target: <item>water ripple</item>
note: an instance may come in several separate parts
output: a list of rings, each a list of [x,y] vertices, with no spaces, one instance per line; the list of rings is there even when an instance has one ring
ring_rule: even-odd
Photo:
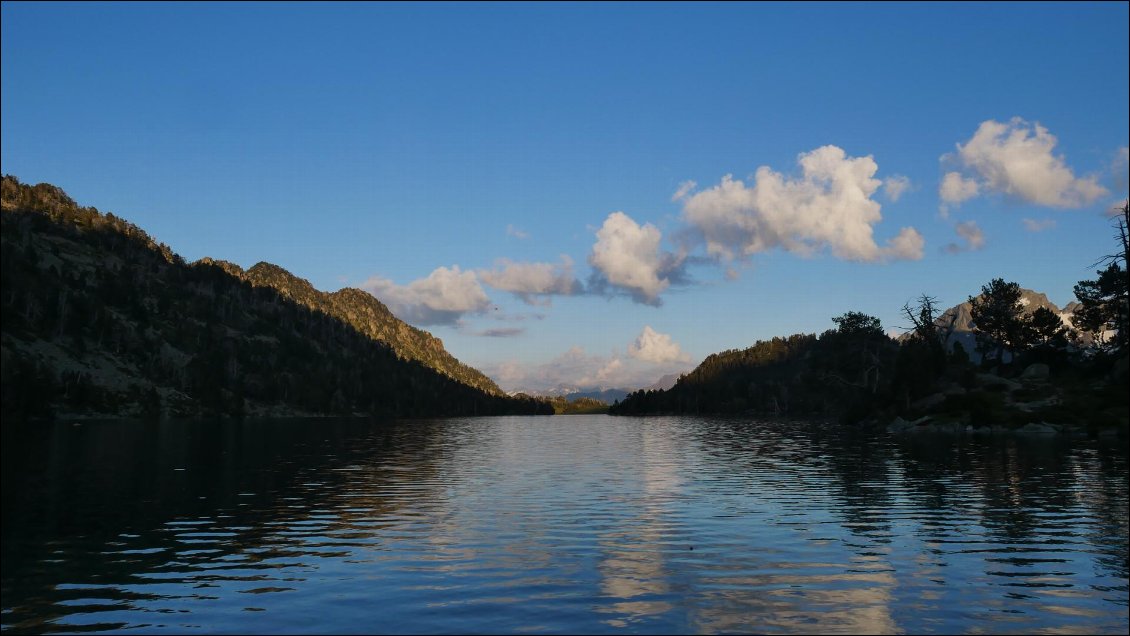
[[[8,632],[192,631],[476,633],[511,632],[793,632],[956,633],[972,631],[1125,633],[1127,629],[1127,451],[1084,440],[998,438],[898,439],[818,424],[672,417],[639,419],[574,416],[567,418],[486,418],[394,423],[334,420],[62,427],[31,435],[20,453],[4,456],[3,631]]]

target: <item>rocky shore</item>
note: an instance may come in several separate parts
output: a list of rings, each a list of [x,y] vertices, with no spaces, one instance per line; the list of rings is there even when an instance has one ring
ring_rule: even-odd
[[[1126,437],[1130,413],[1123,400],[1110,400],[1111,393],[1126,390],[1127,365],[1125,358],[1116,365],[1111,378],[1088,378],[1063,374],[1056,378],[1048,364],[1040,363],[1030,364],[1013,379],[994,372],[977,372],[969,370],[959,378],[943,378],[935,392],[911,404],[903,415],[892,417],[888,414],[878,416],[871,421],[894,434],[920,433],[1060,435],[1089,435]]]

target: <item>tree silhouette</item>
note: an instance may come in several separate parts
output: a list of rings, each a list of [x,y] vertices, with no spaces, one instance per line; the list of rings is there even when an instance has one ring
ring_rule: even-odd
[[[936,299],[928,295],[924,294],[920,296],[917,308],[912,308],[909,302],[905,304],[902,309],[904,315],[911,321],[914,337],[927,344],[936,343],[940,348],[941,342],[936,322],[937,318]]]
[[[983,354],[983,361],[1003,362],[1003,355],[1006,351],[1013,355],[1029,347],[1033,339],[1031,324],[1023,314],[1023,307],[1020,302],[1022,292],[1018,283],[1005,281],[999,277],[982,287],[982,293],[978,296],[968,298],[972,306],[971,313],[977,340],[977,350]]]
[[[1102,257],[1096,264],[1107,263],[1107,267],[1097,272],[1098,279],[1080,281],[1073,289],[1081,305],[1076,311],[1074,322],[1079,327],[1095,333],[1095,343],[1099,348],[1114,354],[1126,352],[1130,326],[1127,321],[1130,316],[1130,283],[1128,279],[1127,264],[1130,257],[1130,240],[1127,235],[1130,224],[1130,206],[1124,204],[1116,221],[1117,237],[1122,251]]]
[[[822,339],[826,344],[827,350],[826,355],[831,362],[831,368],[825,371],[825,377],[849,385],[865,389],[872,393],[878,392],[883,364],[879,354],[884,345],[890,345],[889,340],[883,332],[880,319],[860,312],[850,311],[840,316],[831,318],[838,328],[836,332],[826,334]]]
[[[1056,348],[1066,346],[1068,335],[1068,330],[1059,315],[1044,307],[1039,307],[1031,314],[1030,321],[1032,331],[1033,341],[1036,345]]]
[[[860,312],[850,311],[840,316],[831,319],[837,326],[839,333],[847,335],[883,335],[880,319]]]
[[[908,318],[912,325],[911,335],[899,348],[895,366],[894,392],[904,406],[908,406],[912,400],[922,397],[931,391],[934,383],[945,369],[946,355],[942,335],[936,323],[937,319],[936,299],[924,293],[919,298],[917,306],[913,308],[908,301],[902,309],[904,315]]]

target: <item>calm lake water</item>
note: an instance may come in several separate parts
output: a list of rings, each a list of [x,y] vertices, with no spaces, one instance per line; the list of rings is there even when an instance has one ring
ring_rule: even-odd
[[[2,629],[13,632],[139,631],[277,633],[417,632],[686,633],[750,632],[981,633],[1021,632],[1126,633],[1128,629],[1128,478],[1125,441],[1023,437],[895,437],[812,424],[676,417],[557,416],[452,419],[385,423],[351,420],[161,423],[115,422],[5,429],[3,447]]]

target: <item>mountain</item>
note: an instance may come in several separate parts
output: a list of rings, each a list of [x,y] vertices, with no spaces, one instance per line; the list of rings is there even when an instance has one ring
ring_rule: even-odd
[[[887,392],[896,376],[893,372],[898,346],[878,329],[849,333],[830,331],[820,336],[800,334],[758,342],[746,349],[725,351],[709,355],[692,371],[679,377],[670,389],[634,391],[609,411],[613,414],[702,413],[788,414],[798,416],[854,414],[868,411],[874,401]]]
[[[644,388],[644,390],[666,390],[672,388],[677,382],[682,374],[676,374],[668,374],[663,376],[654,383]]]
[[[970,302],[966,301],[944,311],[934,322],[943,336],[947,351],[953,351],[955,343],[960,343],[973,362],[979,362],[982,356],[976,349],[976,340],[971,312],[972,306]],[[1049,300],[1045,294],[1022,288],[1020,302],[1026,315],[1042,307],[1048,309],[1060,317],[1066,327],[1073,328],[1073,315],[1078,303],[1073,301],[1062,310]],[[913,332],[907,332],[896,339],[901,342],[910,338]]]
[[[605,388],[597,386],[580,387],[574,386],[561,385],[557,388],[540,390],[532,389],[520,389],[513,391],[509,395],[527,395],[548,398],[563,398],[568,401],[572,401],[581,399],[596,400],[610,404],[615,401],[623,399],[631,390],[620,388]]]
[[[819,335],[800,334],[758,342],[751,347],[712,354],[667,390],[639,390],[609,409],[612,415],[636,415],[662,413],[710,413],[834,417],[845,423],[878,422],[895,416],[948,418],[946,425],[982,424],[996,418],[1015,428],[1045,421],[1068,421],[1073,414],[1084,414],[1091,424],[1126,422],[1126,357],[1117,360],[1108,355],[1089,355],[1066,341],[1051,341],[1023,350],[1013,364],[1002,364],[985,373],[968,357],[946,355],[938,344],[903,336],[896,340],[883,333],[878,319],[854,311],[834,319],[838,328]],[[962,303],[943,312],[935,322],[951,351],[960,341],[972,358],[976,353],[970,303]],[[1043,294],[1024,289],[1019,300],[1027,314],[1046,307],[1070,328],[1073,306],[1061,311]]]
[[[531,399],[506,397],[488,377],[453,358],[437,339],[396,319],[381,302],[361,290],[346,289],[328,294],[277,266],[262,262],[245,271],[236,264],[205,258],[190,264],[137,227],[113,215],[78,205],[60,189],[48,184],[29,186],[5,175],[2,185],[2,268],[2,374],[4,414],[21,416],[284,415],[315,414],[418,416],[549,412],[551,407]]]
[[[572,401],[583,399],[595,400],[610,404],[616,401],[624,399],[628,395],[629,391],[622,389],[602,389],[594,387],[579,389],[565,394],[564,396],[567,400]]]
[[[503,391],[485,374],[459,361],[444,349],[442,340],[395,317],[384,304],[367,292],[353,288],[345,288],[333,293],[318,291],[306,280],[298,277],[277,265],[261,262],[245,271],[237,265],[223,261],[201,260],[220,267],[233,276],[250,283],[254,286],[274,289],[287,298],[311,309],[340,319],[370,338],[388,344],[397,355],[406,360],[416,360],[455,380],[494,395],[503,395]]]

